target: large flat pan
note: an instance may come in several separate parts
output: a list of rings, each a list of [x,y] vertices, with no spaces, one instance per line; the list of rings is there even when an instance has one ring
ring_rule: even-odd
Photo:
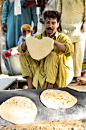
[[[59,90],[67,91],[68,92],[77,98],[78,101],[77,102],[73,107],[66,109],[61,109],[55,110],[46,108],[40,101],[40,96],[41,92],[45,90],[46,89],[41,89],[25,90],[8,90],[0,91],[0,104],[4,102],[6,100],[14,96],[24,96],[29,98],[36,104],[38,111],[38,113],[36,117],[34,122],[47,121],[52,121],[63,120],[78,119],[86,119],[86,93],[84,92],[80,92],[67,88],[60,88]],[[8,123],[10,122],[3,120],[5,119],[0,118],[0,125],[7,125],[12,123]]]

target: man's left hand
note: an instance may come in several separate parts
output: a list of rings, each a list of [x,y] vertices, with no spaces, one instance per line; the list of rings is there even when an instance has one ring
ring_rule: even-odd
[[[82,33],[86,32],[86,21],[84,21],[81,27],[81,31]]]
[[[34,26],[33,29],[33,34],[37,32],[37,26]]]

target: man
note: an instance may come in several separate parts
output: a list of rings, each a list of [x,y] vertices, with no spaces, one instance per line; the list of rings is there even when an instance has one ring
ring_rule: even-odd
[[[74,45],[74,52],[73,59],[74,75],[74,79],[73,81],[77,82],[77,77],[81,76],[82,64],[84,56],[85,44],[84,32],[86,32],[86,0],[66,0],[66,2],[63,0],[58,0],[58,6],[57,10],[61,13],[62,13],[62,17],[61,21],[62,29],[63,33],[64,33],[69,36],[71,40]]]
[[[46,11],[44,14],[45,23],[44,24],[46,29],[42,34],[35,36],[35,38],[40,39],[45,38],[43,37],[48,37],[53,39],[54,41],[54,47],[53,51],[44,58],[43,59],[39,61],[32,59],[27,49],[26,42],[23,43],[19,45],[18,50],[21,54],[20,55],[20,61],[22,72],[22,76],[27,79],[28,87],[28,89],[32,89],[34,85],[35,88],[47,88],[60,87],[64,87],[72,80],[73,76],[73,70],[72,65],[73,65],[71,56],[73,53],[73,49],[74,49],[72,44],[70,40],[65,34],[57,32],[57,28],[58,28],[61,16],[61,15],[59,12],[55,11]]]
[[[32,29],[30,25],[28,24],[24,24],[23,26],[22,24],[21,31],[22,37],[21,35],[18,42],[18,46],[8,49],[10,50],[7,51],[12,53],[13,50],[16,49],[17,50],[19,45],[25,41],[25,37],[33,35],[32,34]],[[5,54],[7,50],[3,50],[1,53],[3,59],[7,70],[8,71],[8,75],[11,75],[11,72],[10,67],[8,61],[8,60],[5,56]]]
[[[25,3],[24,0],[6,0],[3,7],[2,16],[2,29],[5,33],[6,31],[6,40],[5,49],[7,50],[13,47],[17,46],[18,41],[20,36],[21,36],[21,27],[23,24],[27,24],[31,25],[32,21],[33,21],[34,24],[33,27],[34,25],[33,30],[35,34],[37,31],[37,24],[38,22],[36,8],[36,1],[34,5],[33,1],[32,0],[32,4],[28,5],[27,6],[23,8],[23,4]],[[31,3],[31,0],[30,1]]]

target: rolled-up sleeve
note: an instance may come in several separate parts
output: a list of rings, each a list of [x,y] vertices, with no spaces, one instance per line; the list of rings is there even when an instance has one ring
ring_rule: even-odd
[[[65,50],[64,54],[68,56],[73,55],[74,51],[74,46],[71,41],[69,37],[66,35],[62,33],[61,33],[58,38],[57,40],[62,43],[66,46],[66,50]]]
[[[22,42],[18,47],[18,52],[22,54],[29,55],[29,53],[28,48],[24,53],[22,50],[22,46],[21,48],[22,44]]]

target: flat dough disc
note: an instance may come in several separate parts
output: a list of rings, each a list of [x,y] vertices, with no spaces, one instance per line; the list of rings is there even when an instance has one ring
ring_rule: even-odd
[[[77,86],[73,85],[74,86],[68,85],[70,86],[66,86],[69,88],[80,92],[86,92],[86,86],[84,85],[75,85]]]
[[[45,90],[41,93],[40,98],[41,102],[48,108],[56,109],[65,108],[69,108],[73,106],[77,103],[77,99],[73,96],[67,92],[66,91],[56,90],[51,90],[47,89],[49,90]]]
[[[4,119],[15,124],[24,124],[33,122],[37,114],[37,108],[33,101],[32,101],[28,98],[20,96],[16,96],[14,97],[13,97],[7,100],[0,105],[0,116]]]
[[[53,50],[54,46],[54,40],[48,37],[46,37],[42,39],[37,39],[33,37],[27,37],[26,40],[27,47],[30,54],[33,59],[38,60],[43,59],[45,57]]]

